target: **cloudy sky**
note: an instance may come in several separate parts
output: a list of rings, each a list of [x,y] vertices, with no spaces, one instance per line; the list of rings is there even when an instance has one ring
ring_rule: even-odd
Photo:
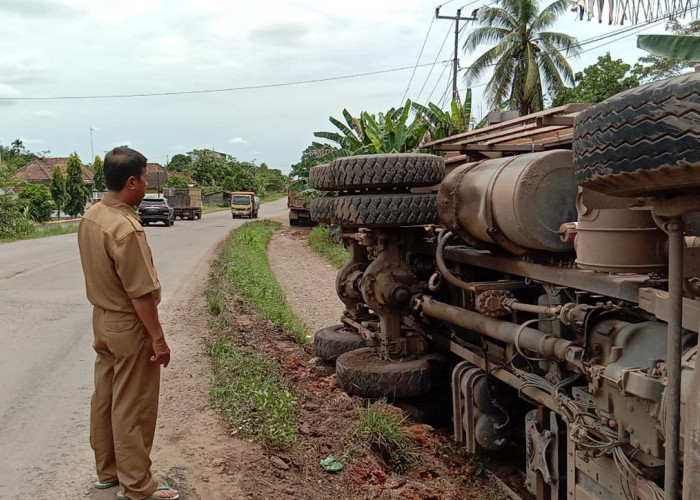
[[[449,86],[450,67],[442,62],[453,57],[452,21],[433,19],[438,3],[424,0],[256,0],[0,0],[0,143],[7,146],[18,137],[33,151],[50,151],[50,156],[66,156],[75,150],[85,162],[117,145],[127,144],[143,152],[152,161],[164,163],[168,157],[197,148],[211,148],[231,154],[241,160],[263,162],[287,172],[313,138],[313,131],[334,129],[327,117],[340,116],[345,107],[355,116],[364,110],[376,113],[401,104],[404,95],[420,102],[440,102]],[[632,63],[643,53],[635,48],[635,31],[584,44],[585,54],[570,63],[577,72],[610,50],[613,56]],[[573,13],[566,13],[554,29],[572,34],[582,41],[614,32],[621,27],[575,20]],[[463,15],[488,1],[453,0],[442,5],[441,15],[452,15],[465,3]],[[478,117],[486,114],[482,87],[474,86],[474,112]],[[217,92],[116,98],[111,96],[207,91]],[[476,56],[460,55],[463,68]],[[102,96],[97,99],[64,99],[77,96]]]

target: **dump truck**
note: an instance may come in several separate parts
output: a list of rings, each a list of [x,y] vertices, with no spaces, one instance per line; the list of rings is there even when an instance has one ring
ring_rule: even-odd
[[[231,192],[231,212],[233,218],[242,217],[257,218],[260,205],[260,198],[256,196],[254,192],[240,191],[240,192]]]
[[[347,394],[413,404],[425,411],[440,407],[433,395],[448,408],[455,440],[470,453],[499,453],[519,457],[528,492],[545,499],[696,498],[700,489],[700,371],[696,370],[700,316],[700,234],[697,223],[700,208],[700,75],[696,72],[634,88],[594,105],[566,105],[428,143],[432,154],[372,155],[338,159],[312,169],[311,187],[339,194],[312,200],[311,217],[338,226],[351,258],[337,275],[336,290],[345,307],[341,323],[318,330],[313,341],[318,356],[335,366],[338,383]]]
[[[305,190],[295,189],[295,181],[291,181],[288,191],[289,225],[299,225],[311,223],[310,208],[310,197],[306,194],[302,194]]]
[[[201,219],[202,213],[202,190],[198,188],[167,188],[162,191],[174,209],[175,217],[186,218],[192,220],[197,219]]]

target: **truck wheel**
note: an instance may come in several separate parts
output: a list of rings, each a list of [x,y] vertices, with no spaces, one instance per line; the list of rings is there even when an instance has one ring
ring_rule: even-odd
[[[328,164],[323,164],[312,167],[309,171],[309,184],[312,188],[324,191],[332,191],[334,183],[331,177],[330,169]]]
[[[310,206],[310,216],[312,220],[328,224],[331,223],[335,208],[335,201],[339,198],[333,197],[319,197],[312,200]]]
[[[344,227],[362,227],[375,228],[433,224],[439,223],[436,201],[437,194],[387,193],[388,194],[355,195],[336,197],[332,218],[332,223]]]
[[[329,188],[333,190],[347,190],[370,189],[374,191],[387,190],[393,191],[399,189],[408,190],[413,187],[438,185],[444,177],[444,160],[438,156],[427,154],[378,154],[376,155],[364,155],[341,158],[332,161],[329,165],[329,177],[333,182]]]
[[[350,351],[365,347],[365,341],[360,334],[342,324],[337,324],[317,331],[314,335],[314,348],[316,355],[326,361],[335,361],[338,356]]]
[[[607,194],[621,196],[635,196],[679,192],[696,192],[700,184],[700,129],[697,124],[700,113],[700,73],[695,72],[653,83],[623,92],[589,108],[578,115],[574,123],[573,156],[579,185]]]
[[[429,393],[439,386],[441,377],[445,377],[445,359],[435,354],[425,354],[415,359],[405,359],[401,361],[388,361],[379,359],[372,348],[363,348],[344,353],[336,359],[336,373],[339,384],[346,393],[369,398],[385,398],[390,399],[412,397]]]
[[[164,224],[166,227],[170,227],[171,225],[170,220],[166,219],[165,221],[164,219]]]

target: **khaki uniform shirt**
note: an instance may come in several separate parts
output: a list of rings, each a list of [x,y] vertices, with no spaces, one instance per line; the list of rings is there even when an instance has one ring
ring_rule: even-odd
[[[101,202],[94,205],[87,210],[79,226],[78,241],[86,286],[87,298],[95,306],[112,311],[128,313],[136,313],[131,300],[153,292],[156,303],[160,303],[161,289],[145,233],[134,208],[118,200],[112,193],[108,193]]]

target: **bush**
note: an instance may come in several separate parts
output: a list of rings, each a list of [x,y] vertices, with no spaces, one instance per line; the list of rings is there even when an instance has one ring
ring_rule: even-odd
[[[48,189],[41,185],[37,184],[27,183],[20,190],[18,194],[18,200],[21,211],[26,211],[31,219],[37,222],[42,222],[50,220],[53,203],[51,195]]]
[[[16,239],[25,237],[36,231],[34,224],[22,211],[18,202],[9,194],[4,194],[0,196],[0,239]]]

